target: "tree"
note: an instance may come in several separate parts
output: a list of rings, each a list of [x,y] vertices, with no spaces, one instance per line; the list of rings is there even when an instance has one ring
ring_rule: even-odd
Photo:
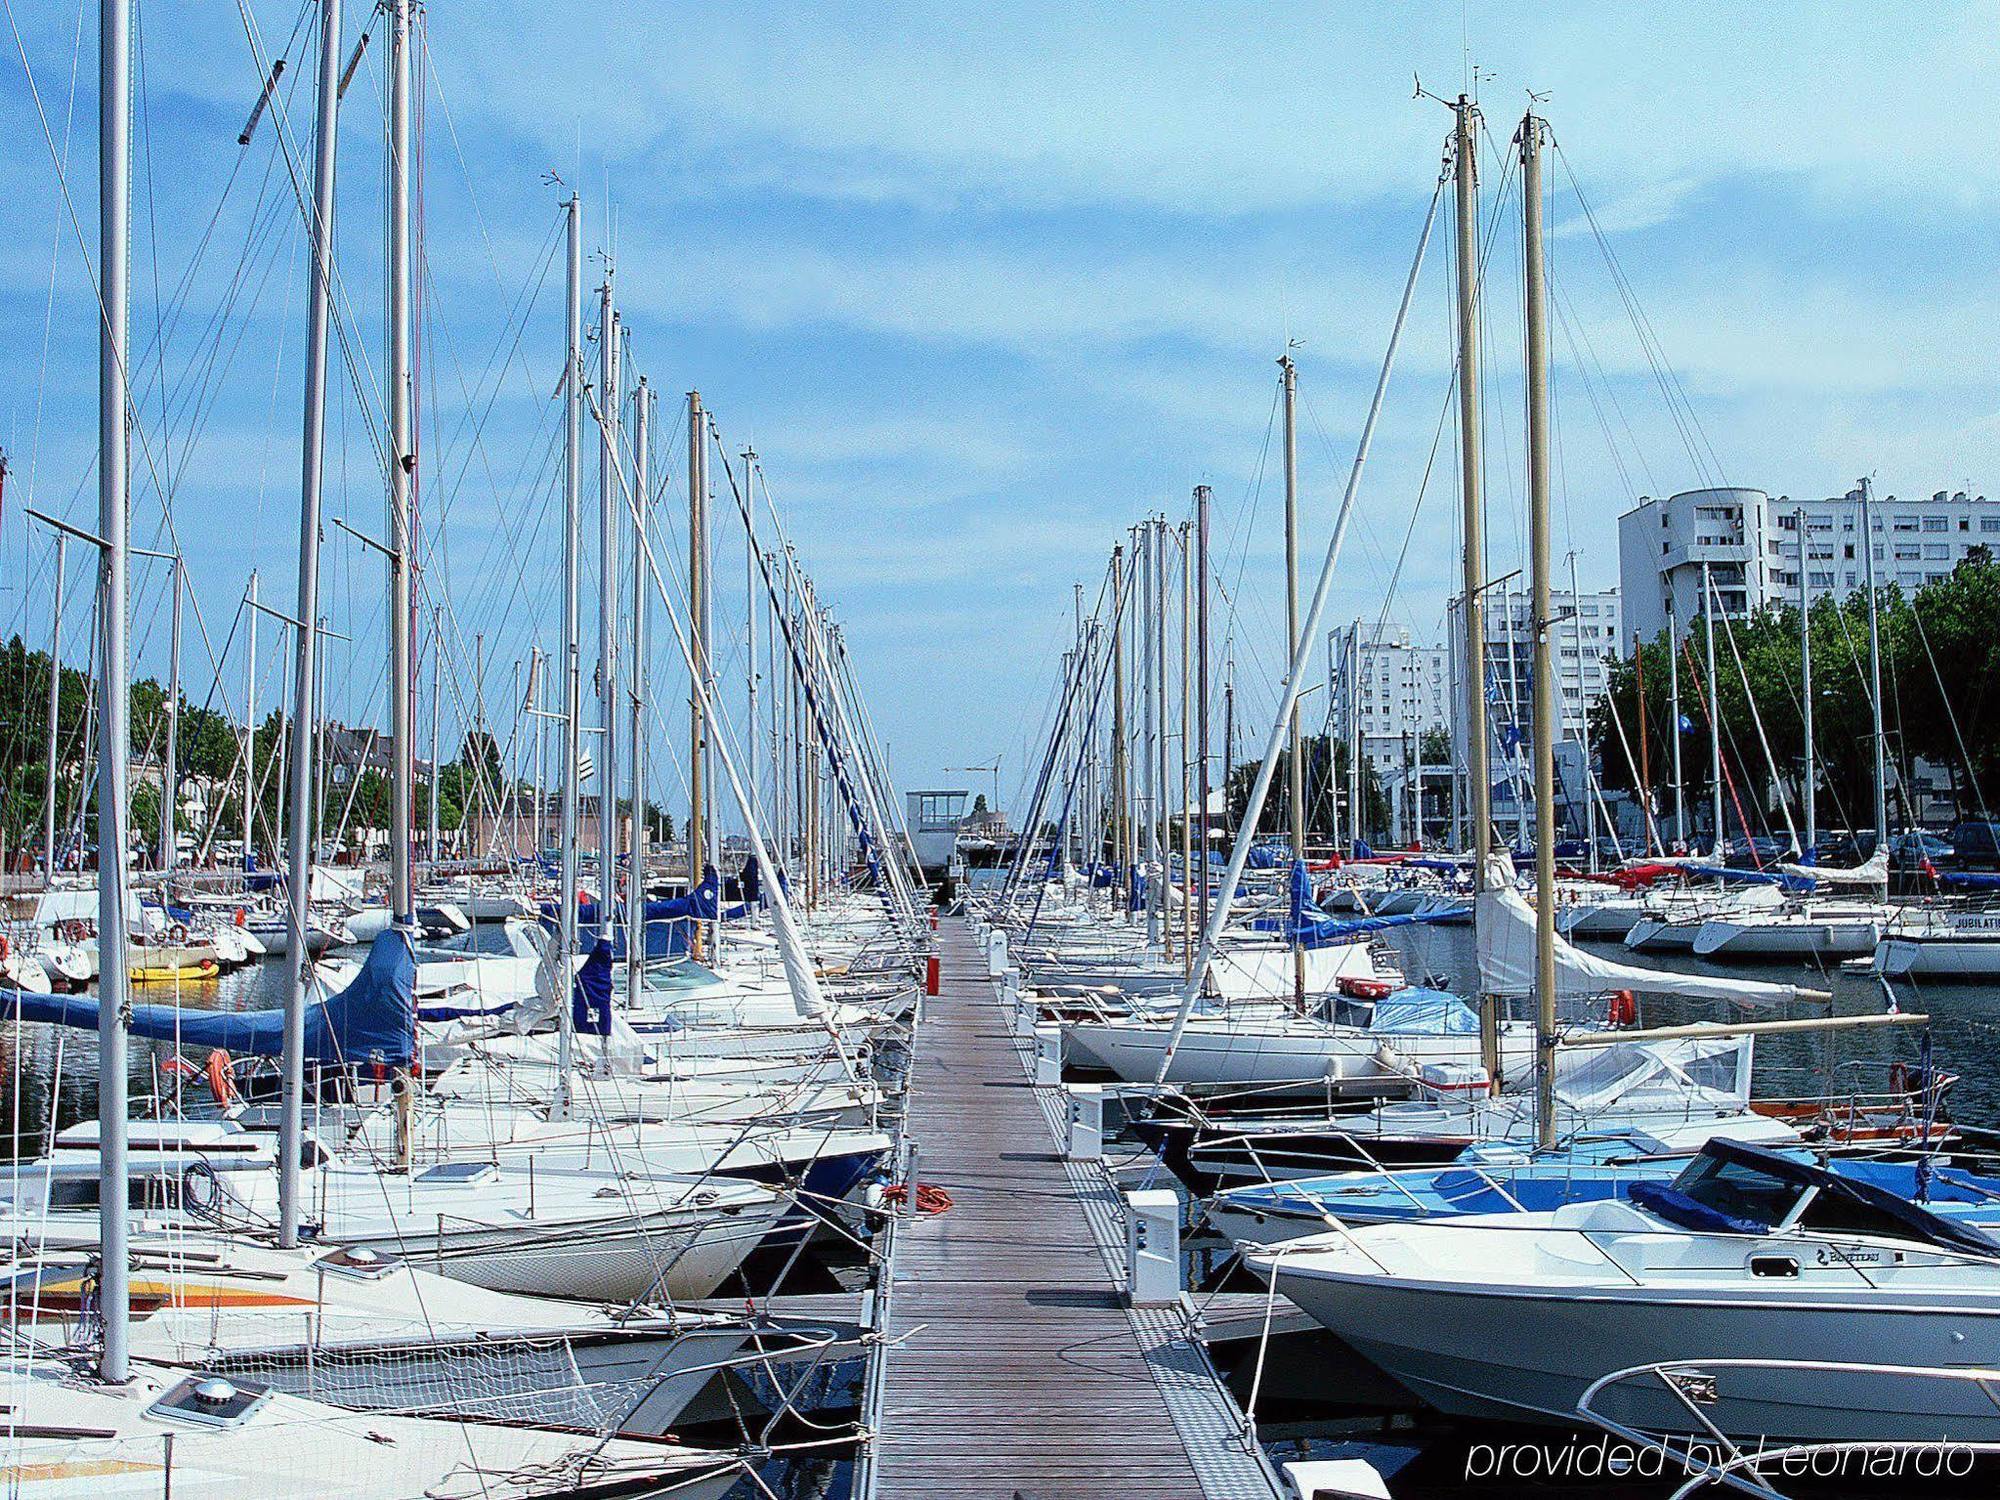
[[[985,815],[989,810],[986,796],[982,793],[975,796],[972,808],[972,816]]]

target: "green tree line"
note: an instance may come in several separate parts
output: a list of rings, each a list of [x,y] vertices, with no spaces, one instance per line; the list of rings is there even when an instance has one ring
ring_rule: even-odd
[[[1877,591],[1885,743],[1893,783],[1905,781],[1911,761],[1920,757],[1948,774],[1959,815],[1976,816],[2000,805],[2000,563],[1979,547],[1946,576],[1907,595],[1893,583]],[[1768,808],[1780,786],[1799,818],[1804,762],[1801,630],[1796,605],[1770,606],[1745,620],[1715,624],[1715,666],[1712,674],[1700,620],[1685,629],[1678,656],[1683,770],[1690,820],[1710,803],[1710,705],[1719,710],[1725,769],[1725,821],[1732,835],[1739,832],[1731,790],[1748,818],[1782,833],[1782,818]],[[1820,827],[1867,828],[1873,824],[1873,738],[1870,703],[1868,606],[1865,591],[1841,599],[1821,598],[1808,610]],[[1606,789],[1632,788],[1642,767],[1662,820],[1672,816],[1672,735],[1670,648],[1664,631],[1611,670],[1608,691],[1592,710],[1592,739]],[[1891,803],[1891,822],[1914,821],[1915,810]]]

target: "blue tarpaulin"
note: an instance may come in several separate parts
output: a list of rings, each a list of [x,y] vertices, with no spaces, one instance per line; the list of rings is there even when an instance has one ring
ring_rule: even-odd
[[[1447,992],[1421,987],[1409,987],[1396,991],[1376,1002],[1370,1028],[1376,1031],[1438,1035],[1477,1035],[1480,1029],[1479,1017],[1462,999]]]
[[[413,1052],[415,961],[406,935],[392,929],[377,935],[359,974],[339,995],[307,1006],[304,1061],[315,1064],[407,1065]],[[233,1054],[278,1057],[283,1053],[283,1010],[219,1011],[142,1003],[131,1007],[130,1030],[134,1036],[192,1047],[220,1048]],[[101,1011],[97,998],[0,990],[0,1019],[24,1019],[95,1032]]]

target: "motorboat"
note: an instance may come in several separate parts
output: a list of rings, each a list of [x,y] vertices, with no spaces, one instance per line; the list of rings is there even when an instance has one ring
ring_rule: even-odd
[[[1636,1383],[1598,1394],[1599,1412],[1643,1430],[1699,1434],[1706,1423],[1731,1436],[1807,1442],[2000,1442],[2000,1411],[1982,1384],[1921,1379],[1921,1372],[2000,1366],[2000,1241],[1893,1193],[1775,1151],[1715,1140],[1670,1184],[1632,1184],[1626,1196],[1536,1213],[1473,1215],[1328,1232],[1257,1250],[1245,1262],[1319,1322],[1433,1406],[1464,1418],[1573,1423],[1579,1402],[1599,1378],[1639,1365],[1670,1364],[1701,1385],[1698,1404],[1680,1399],[1670,1385]],[[1704,1377],[1702,1360],[1761,1362]],[[1870,1374],[1841,1371],[1858,1353],[1877,1369]],[[1905,1381],[1882,1370],[1919,1372]]]

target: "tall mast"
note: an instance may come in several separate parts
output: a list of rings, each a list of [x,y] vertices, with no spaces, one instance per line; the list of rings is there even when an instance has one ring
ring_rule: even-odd
[[[1129,870],[1127,850],[1127,797],[1125,673],[1125,611],[1122,606],[1124,557],[1122,545],[1114,545],[1110,564],[1112,685],[1111,807],[1112,863],[1119,882],[1129,891]],[[1129,900],[1121,899],[1120,905],[1126,908],[1129,922]]]
[[[1683,853],[1687,850],[1686,801],[1681,730],[1682,717],[1679,684],[1680,639],[1670,594],[1667,603],[1669,674],[1669,710],[1675,819],[1676,852]],[[1645,738],[1642,732],[1642,750]]]
[[[388,383],[390,473],[387,558],[389,597],[391,725],[391,775],[390,798],[391,856],[390,906],[392,922],[414,929],[414,881],[411,846],[414,794],[414,662],[412,644],[412,571],[416,563],[413,492],[416,463],[412,350],[410,214],[411,210],[411,0],[389,0],[391,51],[389,71]]]
[[[57,530],[55,534],[56,549],[49,649],[49,678],[45,764],[47,768],[47,794],[44,807],[45,884],[54,888],[57,865],[57,821],[60,780],[58,725],[61,678],[60,628],[64,588],[67,534]]]
[[[1195,911],[1193,900],[1192,810],[1190,804],[1191,627],[1193,576],[1192,522],[1181,521],[1178,531],[1181,589],[1180,628],[1180,718],[1177,761],[1179,766],[1178,795],[1180,810],[1181,894],[1181,935],[1184,963],[1191,970],[1195,941]]]
[[[599,938],[608,941],[613,934],[616,902],[617,800],[616,766],[618,718],[615,645],[617,584],[616,549],[619,488],[617,437],[620,406],[619,379],[619,323],[613,300],[613,268],[607,255],[599,312],[599,485],[600,489],[598,658],[596,680],[599,722],[602,728],[597,780],[600,798],[598,833],[599,901]]]
[[[1279,359],[1283,391],[1283,456],[1286,584],[1286,641],[1288,658],[1297,648],[1299,631],[1298,524],[1296,417],[1297,375],[1295,365],[1287,353]],[[1287,724],[1287,798],[1289,805],[1292,860],[1303,862],[1305,825],[1304,786],[1299,712],[1294,700]],[[1299,933],[1291,933],[1295,1003],[1303,1008],[1306,970],[1304,950]]]
[[[1802,666],[1803,802],[1805,830],[1805,847],[1799,853],[1808,860],[1817,842],[1816,806],[1816,772],[1814,755],[1812,671],[1809,608],[1806,569],[1808,559],[1807,516],[1802,506],[1796,513],[1799,553],[1798,588]],[[1872,537],[1864,535],[1864,544],[1872,550]]]
[[[1155,745],[1158,730],[1157,701],[1154,688],[1158,627],[1155,596],[1156,559],[1151,520],[1147,520],[1133,534],[1140,570],[1140,609],[1141,649],[1139,661],[1142,717],[1140,800],[1140,825],[1143,841],[1145,877],[1147,881],[1146,930],[1148,947],[1159,944],[1161,937],[1157,899],[1159,882],[1156,867],[1158,854],[1157,831],[1158,802]]]
[[[1523,246],[1527,380],[1533,652],[1532,721],[1534,780],[1536,891],[1537,1123],[1539,1145],[1549,1149],[1555,1142],[1555,1081],[1556,1045],[1554,739],[1556,734],[1555,689],[1549,634],[1553,616],[1550,560],[1549,381],[1543,241],[1541,149],[1544,123],[1530,111],[1524,116],[1519,135],[1522,168]]]
[[[176,551],[171,557],[171,585],[173,590],[171,606],[169,682],[166,704],[166,722],[160,817],[159,867],[170,879],[177,866],[178,841],[177,814],[179,771],[178,721],[181,709],[182,629],[183,606],[186,587],[184,561]]]
[[[756,453],[747,445],[742,451],[744,467],[745,573],[745,668],[746,702],[745,736],[747,784],[753,800],[757,800],[762,781],[757,773],[757,754],[760,664],[758,657],[757,616],[759,607],[758,568],[758,550],[755,526],[755,487]],[[760,819],[764,810],[760,803]]]
[[[578,197],[573,192],[566,204],[566,371],[564,383],[563,654],[561,669],[561,732],[559,841],[561,865],[559,929],[554,977],[558,1030],[558,1067],[551,1117],[567,1118],[570,1106],[574,1045],[574,1015],[570,991],[578,948],[577,909],[580,821],[581,738],[580,625],[580,526],[582,389],[583,385],[581,211]]]
[[[297,611],[296,691],[290,728],[291,815],[287,866],[291,976],[285,990],[279,1151],[280,1247],[297,1246],[300,1224],[299,1179],[303,1125],[305,1014],[312,965],[307,940],[314,823],[314,692],[317,670],[318,569],[324,447],[325,385],[333,239],[338,81],[340,65],[341,0],[320,0],[319,68],[312,209],[308,321],[302,425],[301,511]]]
[[[706,638],[702,629],[706,583],[705,452],[703,410],[699,391],[690,391],[688,398],[688,602],[692,642],[689,775],[690,809],[687,831],[687,889],[691,897],[702,880],[706,846],[703,810],[705,783],[705,728],[700,699],[705,677]],[[691,955],[698,960],[705,956],[704,927],[698,918],[692,924]]]
[[[1711,854],[1719,860],[1724,856],[1724,824],[1719,682],[1714,634],[1714,616],[1717,600],[1708,563],[1702,567],[1704,625],[1706,648],[1707,697],[1710,723],[1712,828]]]
[[[246,595],[245,734],[244,738],[242,807],[243,867],[247,873],[253,866],[255,781],[254,775],[255,723],[254,706],[255,702],[259,575],[253,568]]]
[[[632,658],[630,702],[630,796],[632,821],[628,844],[627,901],[627,1004],[638,1004],[645,950],[645,916],[646,894],[644,871],[648,834],[646,823],[646,738],[645,734],[648,612],[646,531],[649,514],[649,441],[652,392],[645,377],[638,380],[634,397],[633,466],[634,538],[632,550]]]
[[[1455,102],[1454,172],[1456,195],[1456,288],[1458,400],[1462,515],[1463,632],[1461,644],[1465,695],[1467,802],[1474,891],[1486,889],[1491,813],[1484,693],[1485,659],[1482,487],[1478,326],[1479,258],[1478,253],[1477,106],[1463,94]],[[1496,999],[1481,997],[1481,1059],[1496,1089],[1500,1082],[1499,1011]]]
[[[100,1270],[98,1301],[104,1342],[98,1370],[107,1382],[121,1385],[128,1377],[129,1307],[127,1137],[127,1012],[125,871],[128,733],[127,648],[128,372],[126,349],[129,313],[129,111],[131,104],[129,0],[100,0],[100,242],[102,299],[99,356],[99,478],[101,687],[98,705],[99,748],[97,787],[100,984],[99,1034]]]
[[[1882,706],[1879,623],[1874,570],[1874,547],[1872,523],[1872,484],[1865,476],[1860,482],[1863,538],[1866,545],[1865,580],[1868,599],[1870,658],[1871,725],[1874,745],[1874,776],[1876,849],[1885,851],[1888,846],[1885,737]]]
[[[1196,519],[1196,684],[1198,739],[1199,898],[1202,924],[1206,924],[1210,889],[1209,866],[1210,837],[1209,648],[1209,615],[1208,554],[1211,487],[1205,484],[1194,487]]]
[[[440,771],[441,668],[444,637],[441,606],[434,606],[431,631],[432,675],[429,720],[428,826],[426,851],[428,862],[434,866],[440,857]]]

